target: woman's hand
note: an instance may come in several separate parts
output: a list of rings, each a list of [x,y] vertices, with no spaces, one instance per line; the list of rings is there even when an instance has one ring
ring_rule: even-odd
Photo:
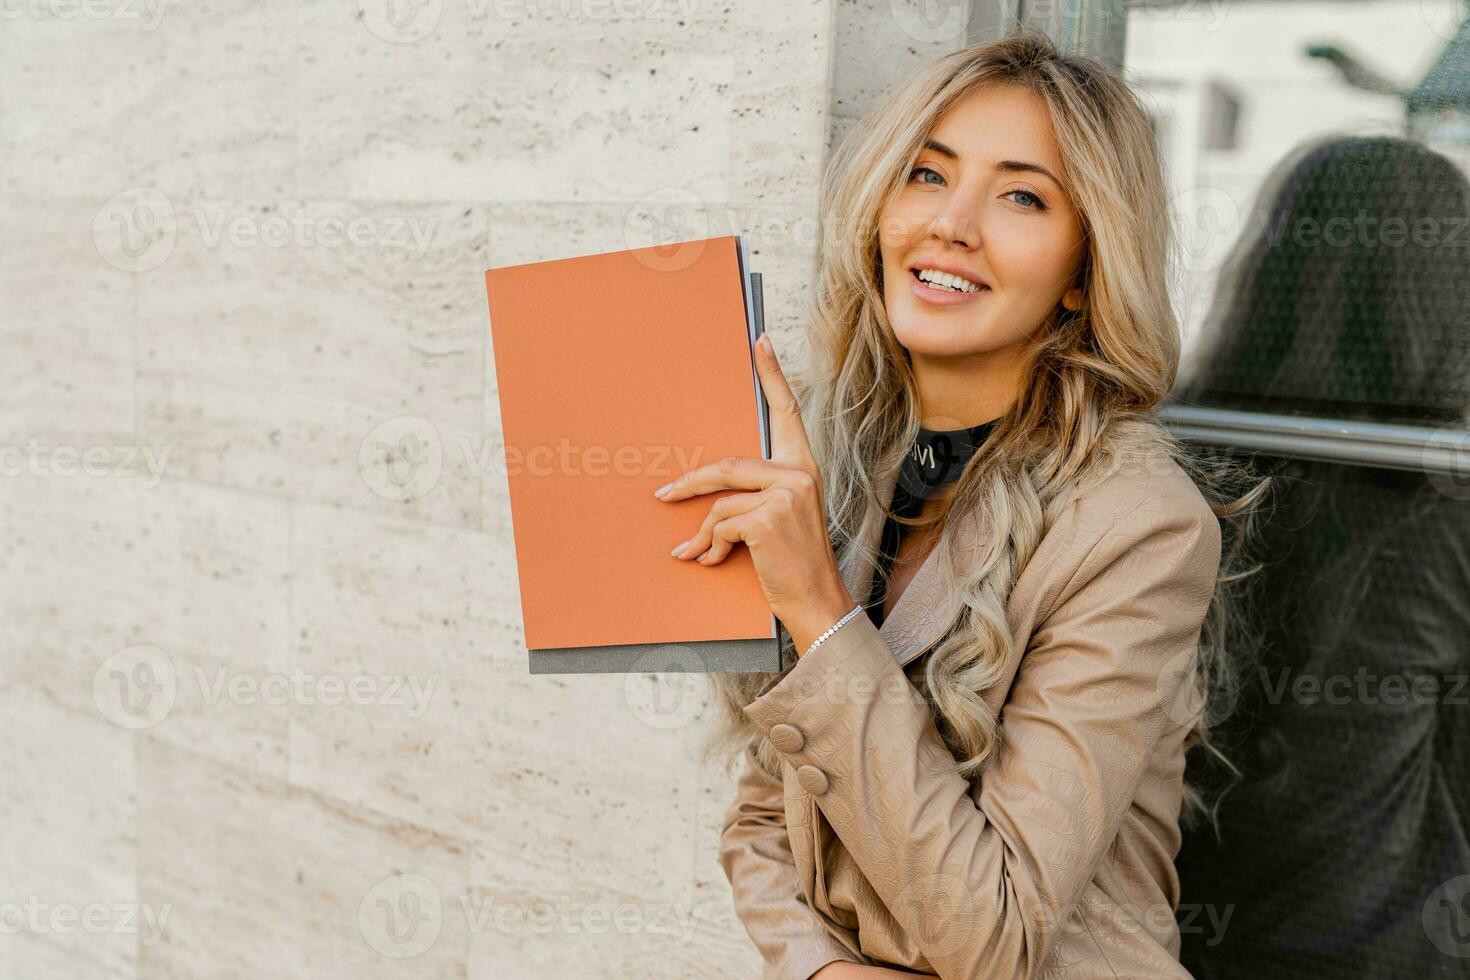
[[[695,534],[676,550],[675,558],[711,566],[723,560],[738,542],[746,543],[773,614],[783,622],[799,653],[855,605],[841,578],[828,536],[820,471],[813,458],[796,399],[783,375],[769,338],[764,336],[754,345],[756,368],[769,407],[772,448],[772,460],[731,456],[689,471],[654,493],[666,503],[725,489],[749,490],[718,499]]]

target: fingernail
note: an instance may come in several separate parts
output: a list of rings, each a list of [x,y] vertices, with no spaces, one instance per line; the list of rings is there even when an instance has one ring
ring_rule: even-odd
[[[687,540],[678,545],[671,551],[670,555],[677,557],[685,550],[689,543]]]
[[[665,495],[671,488],[673,484],[671,482],[666,484],[654,491],[654,496],[661,497]]]

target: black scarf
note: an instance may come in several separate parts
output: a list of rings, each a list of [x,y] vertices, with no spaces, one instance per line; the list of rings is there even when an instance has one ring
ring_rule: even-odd
[[[997,421],[993,420],[972,427],[948,430],[933,430],[920,427],[899,471],[895,499],[901,489],[906,497],[919,502],[933,497],[947,484],[958,480],[961,473],[994,427]]]
[[[947,484],[956,481],[997,422],[993,420],[976,426],[954,430],[932,430],[921,427],[901,465],[889,508],[902,517],[916,517],[920,512],[925,500],[934,496]],[[883,618],[881,612],[886,592],[888,574],[899,544],[899,527],[892,519],[886,520],[880,538],[880,554],[866,606],[869,617],[875,626],[881,626]]]

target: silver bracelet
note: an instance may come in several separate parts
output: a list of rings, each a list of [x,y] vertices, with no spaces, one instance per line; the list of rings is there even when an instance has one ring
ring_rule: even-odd
[[[804,657],[808,655],[821,644],[855,616],[864,610],[860,603],[839,619],[835,624],[814,640],[802,655]]]

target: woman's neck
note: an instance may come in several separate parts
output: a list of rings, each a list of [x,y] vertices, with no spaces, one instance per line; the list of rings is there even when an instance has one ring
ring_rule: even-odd
[[[909,354],[918,392],[921,426],[935,430],[948,430],[973,427],[999,418],[1013,405],[1019,392],[1022,367],[1018,359],[1006,350],[961,358],[938,358]]]

